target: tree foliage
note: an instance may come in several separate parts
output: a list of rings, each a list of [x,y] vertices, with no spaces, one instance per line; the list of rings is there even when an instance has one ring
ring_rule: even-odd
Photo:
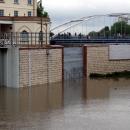
[[[37,6],[37,16],[40,17],[49,17],[48,14],[48,12],[44,11],[44,9],[42,5],[40,4],[42,3],[38,3]]]
[[[127,22],[123,21],[118,22],[114,23],[111,27],[111,34],[116,34],[114,33],[123,34],[130,34],[130,26]]]
[[[109,37],[110,35],[113,36],[119,35],[123,36],[126,35],[130,35],[130,26],[127,22],[123,21],[119,21],[115,23],[109,28],[110,27],[106,26],[99,31],[98,32],[92,31],[87,35],[94,36],[102,36]]]
[[[87,35],[94,36],[105,36],[103,35],[108,36],[110,31],[110,30],[108,26],[106,26],[99,31],[98,32],[94,31],[91,32]]]

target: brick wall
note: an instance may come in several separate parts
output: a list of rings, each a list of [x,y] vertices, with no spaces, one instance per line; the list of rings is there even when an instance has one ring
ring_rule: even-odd
[[[20,81],[19,79],[20,88],[21,87],[29,86],[29,53],[28,55],[29,51],[30,50],[20,50],[19,55],[19,59],[20,63],[19,61],[20,66],[19,67],[19,77]]]
[[[128,70],[130,71],[130,60],[109,60],[109,45],[104,45],[105,44],[101,45],[89,46],[84,46],[84,53],[85,51],[84,58],[84,70],[87,72],[84,72],[86,76],[89,76],[90,73],[99,73],[104,74],[110,72],[114,72]]]
[[[45,84],[49,82],[50,83],[62,81],[63,71],[62,72],[63,67],[62,56],[62,48],[58,48],[52,49],[52,48],[50,49],[20,49],[20,70],[19,68],[20,74],[20,87],[31,86],[36,85]]]

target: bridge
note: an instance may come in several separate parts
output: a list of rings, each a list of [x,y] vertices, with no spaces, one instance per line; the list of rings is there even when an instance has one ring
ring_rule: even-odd
[[[111,14],[99,15],[95,15],[91,16],[83,17],[79,19],[69,21],[51,29],[51,40],[50,38],[51,44],[66,45],[79,45],[93,43],[130,43],[130,13],[113,13]]]

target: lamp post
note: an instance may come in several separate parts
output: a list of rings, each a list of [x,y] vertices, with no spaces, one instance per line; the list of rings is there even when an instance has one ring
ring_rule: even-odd
[[[45,38],[46,36],[46,44],[47,46],[48,35],[47,37],[48,31],[47,27],[48,29],[48,25],[49,24],[45,23],[46,33],[45,31],[46,35]]]
[[[41,28],[40,35],[41,47],[43,46],[43,18],[41,14]],[[42,0],[38,1],[40,2],[40,7],[42,10]]]
[[[41,44],[41,48],[43,45],[43,20],[41,15],[41,27],[40,36]]]

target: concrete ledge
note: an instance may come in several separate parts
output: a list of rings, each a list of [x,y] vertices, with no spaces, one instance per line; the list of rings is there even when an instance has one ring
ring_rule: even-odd
[[[31,46],[28,47],[26,46],[18,48],[21,50],[32,49],[61,49],[62,48],[63,50],[64,47],[60,45],[43,45],[43,47],[35,46]]]

